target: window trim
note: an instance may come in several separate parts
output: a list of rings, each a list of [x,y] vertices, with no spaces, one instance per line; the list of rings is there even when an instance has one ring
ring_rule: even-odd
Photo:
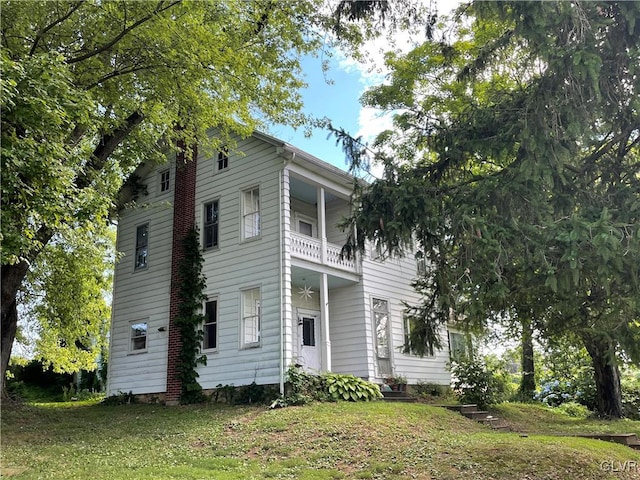
[[[202,339],[202,351],[205,353],[210,353],[217,352],[219,348],[219,298],[216,296],[208,296],[208,299],[203,302],[203,317],[204,317],[202,325],[203,336]],[[205,326],[215,324],[215,347],[206,347],[205,344],[206,335],[206,331]],[[207,311],[207,304],[212,303],[215,302],[215,322],[208,322]]]
[[[148,269],[149,260],[149,249],[150,227],[150,222],[147,221],[136,226],[135,232],[134,259],[134,272],[141,271]],[[138,243],[138,232],[141,227],[146,227],[146,242],[143,246]],[[146,251],[145,260],[143,265],[138,265],[138,251],[146,247]]]
[[[318,223],[316,219],[307,215],[295,211],[294,216],[294,230],[297,234],[308,236],[301,232],[299,227],[300,221],[310,224],[312,228],[312,234],[310,238],[318,238]]]
[[[148,352],[149,344],[149,323],[148,318],[139,319],[128,321],[128,355],[134,355]],[[145,327],[145,335],[144,333],[145,344],[144,348],[134,349],[134,338],[140,338],[144,336],[140,335],[134,337],[133,333],[133,329],[134,325],[139,325],[144,323]]]
[[[240,291],[240,310],[239,308],[240,316],[240,349],[242,350],[260,347],[262,342],[262,317],[263,307],[262,290],[261,286],[255,286],[244,288]],[[245,315],[245,295],[256,290],[258,291],[257,308],[257,315],[251,315],[249,316]],[[246,319],[257,317],[257,341],[253,342],[245,342],[246,334],[245,323]]]
[[[371,295],[371,318],[373,322],[373,331],[375,343],[375,354],[377,358],[392,360],[391,329],[391,312],[389,299]],[[387,355],[386,357],[378,355],[378,337],[377,330],[376,313],[381,311],[375,309],[375,302],[377,301],[386,302],[386,309],[387,321],[386,330],[387,336],[386,343]]]
[[[229,170],[229,163],[230,157],[229,153],[227,149],[222,146],[218,151],[216,159],[215,157],[214,173],[221,173]],[[223,164],[222,168],[220,168],[220,162],[224,163]]]
[[[171,190],[171,169],[168,167],[163,169],[158,172],[158,195],[161,196],[168,194]],[[164,181],[162,176],[166,174],[167,175],[166,184],[167,184],[167,188],[163,190],[163,186],[165,182]]]
[[[416,353],[412,349],[405,353],[404,347],[407,343],[409,338],[411,328],[410,325],[410,317],[404,313],[403,318],[403,336],[404,342],[401,353],[407,356],[417,357],[424,358],[435,358],[435,351],[432,355],[426,354],[421,357]]]
[[[241,241],[252,241],[261,238],[262,230],[262,212],[261,190],[260,185],[254,185],[254,186],[242,189],[240,195],[241,195],[240,204],[240,219]],[[258,210],[247,213],[245,213],[246,205],[245,197],[247,193],[257,190]],[[245,224],[246,220],[249,215],[255,215],[257,212],[257,233],[247,237]],[[253,199],[253,193],[252,195],[252,201]]]
[[[464,333],[457,330],[447,328],[447,336],[449,352],[449,356],[450,360],[454,360],[460,357],[454,354],[452,347],[452,335],[456,335],[461,337],[464,348],[462,352],[462,356],[468,355],[469,341],[468,336]]]
[[[221,199],[217,198],[207,202],[202,203],[202,247],[205,252],[220,249],[220,200]],[[208,247],[205,245],[206,235],[206,230],[209,225],[208,225],[206,221],[207,209],[207,205],[215,204],[213,203],[217,204],[217,222],[210,224],[216,226],[217,232],[217,242],[213,245]]]

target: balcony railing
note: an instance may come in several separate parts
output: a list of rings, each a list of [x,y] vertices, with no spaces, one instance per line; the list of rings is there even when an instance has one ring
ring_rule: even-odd
[[[357,262],[353,259],[342,258],[340,254],[341,250],[341,246],[325,242],[319,239],[291,232],[291,255],[295,257],[304,259],[316,263],[336,268],[354,273],[357,273]]]

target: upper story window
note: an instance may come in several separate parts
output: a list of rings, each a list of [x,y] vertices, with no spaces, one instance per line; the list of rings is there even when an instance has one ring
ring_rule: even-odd
[[[261,227],[260,222],[260,201],[259,188],[257,187],[242,192],[242,229],[243,239],[253,238],[260,235],[260,231]]]
[[[147,350],[147,333],[148,327],[147,322],[141,321],[135,321],[130,323],[130,352],[140,353]]]
[[[204,211],[203,234],[203,246],[204,250],[218,247],[219,225],[219,203],[217,200],[204,204]]]
[[[218,153],[218,155],[216,165],[216,171],[221,171],[227,169],[229,165],[229,155],[227,150],[223,148]]]
[[[168,169],[161,171],[159,175],[160,187],[159,189],[160,193],[164,193],[169,191],[170,187],[170,171],[171,170]]]
[[[218,313],[218,303],[216,299],[205,303],[205,318],[203,326],[203,350],[211,350],[217,348],[217,339],[218,327],[217,323]]]
[[[299,213],[295,213],[294,217],[295,219],[297,232],[304,235],[312,237],[317,237],[317,224],[316,220],[311,217],[307,217],[307,216]]]
[[[245,348],[259,346],[260,341],[261,315],[261,307],[260,288],[255,288],[242,291],[241,318],[241,347]]]
[[[148,251],[149,224],[145,223],[145,224],[138,226],[136,230],[135,264],[135,269],[137,270],[147,268]]]

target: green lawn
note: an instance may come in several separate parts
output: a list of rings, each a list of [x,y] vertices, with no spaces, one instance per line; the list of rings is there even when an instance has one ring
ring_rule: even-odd
[[[534,415],[526,437],[516,433],[499,433],[447,410],[422,404],[395,404],[375,402],[321,404],[270,411],[262,407],[232,407],[217,405],[170,407],[155,405],[130,405],[110,407],[87,403],[4,405],[2,412],[2,478],[31,479],[208,479],[528,479],[581,479],[640,478],[640,452],[621,445],[581,438],[544,436],[537,433],[566,430],[566,424],[541,409],[528,411],[528,406],[507,407],[506,416],[525,425],[527,416]],[[617,422],[604,425],[616,431],[639,432],[640,422]],[[604,427],[584,421],[580,431],[601,431]]]

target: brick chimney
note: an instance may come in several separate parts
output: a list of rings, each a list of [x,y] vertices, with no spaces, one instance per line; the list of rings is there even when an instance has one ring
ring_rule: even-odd
[[[187,150],[182,143],[178,143],[179,151],[176,156],[176,168],[174,188],[173,217],[173,231],[171,269],[170,305],[168,343],[166,405],[175,405],[179,403],[182,389],[182,384],[177,371],[177,366],[181,345],[180,331],[174,322],[178,314],[179,299],[178,294],[178,271],[180,260],[184,257],[183,240],[185,236],[195,224],[195,200],[197,157],[197,145]]]

